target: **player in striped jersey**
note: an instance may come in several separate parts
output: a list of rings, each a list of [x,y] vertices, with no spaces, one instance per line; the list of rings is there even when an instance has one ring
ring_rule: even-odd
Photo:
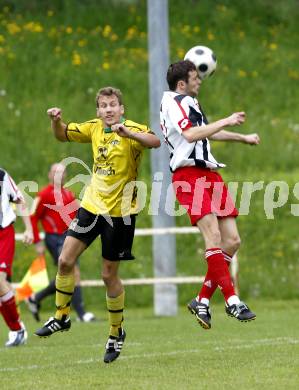
[[[209,124],[196,98],[201,84],[195,65],[189,61],[182,61],[169,65],[167,79],[170,91],[165,91],[161,102],[160,117],[161,127],[170,152],[170,168],[173,173],[173,184],[177,199],[181,205],[187,209],[192,225],[197,225],[203,236],[206,248],[205,257],[207,261],[208,268],[204,283],[197,297],[188,304],[188,308],[196,317],[200,325],[205,329],[212,327],[209,306],[210,299],[218,286],[224,296],[227,314],[236,318],[241,321],[250,321],[256,318],[245,303],[241,302],[234,289],[228,267],[240,244],[240,239],[236,223],[238,212],[217,169],[226,166],[217,161],[212,154],[209,140],[228,141],[235,141],[253,145],[259,144],[259,138],[257,134],[244,134],[223,130],[228,127],[242,125],[245,120],[245,112],[234,113],[228,117]]]
[[[6,171],[0,168],[0,312],[5,322],[10,330],[8,340],[5,345],[7,347],[12,347],[21,345],[25,343],[27,339],[27,333],[25,327],[20,318],[16,305],[14,293],[10,283],[12,274],[12,269],[15,247],[15,238],[14,223],[16,216],[11,203],[16,203],[22,216],[25,227],[25,231],[23,237],[24,244],[31,244],[33,240],[33,234],[29,216],[26,208],[24,199],[20,191],[17,187],[13,180]]]

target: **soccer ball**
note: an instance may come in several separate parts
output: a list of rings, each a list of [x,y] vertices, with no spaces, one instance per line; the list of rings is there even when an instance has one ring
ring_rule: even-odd
[[[184,60],[189,60],[194,63],[199,73],[199,75],[202,80],[213,74],[216,68],[217,64],[216,56],[211,49],[205,46],[195,46],[190,49],[185,55]]]

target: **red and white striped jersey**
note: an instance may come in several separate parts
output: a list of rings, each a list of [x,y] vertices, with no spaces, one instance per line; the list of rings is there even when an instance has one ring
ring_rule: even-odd
[[[15,203],[19,203],[24,201],[22,194],[18,188],[13,180],[6,171],[0,168],[0,228],[4,228],[8,226],[15,221],[16,217],[15,213],[11,204],[11,202]]]
[[[182,95],[172,91],[165,91],[161,102],[160,113],[160,125],[170,152],[170,165],[171,171],[175,171],[177,168],[187,166],[198,166],[202,168],[206,168],[217,169],[225,166],[224,164],[218,163],[211,153],[209,140],[206,138],[202,140],[190,143],[182,136],[182,132],[192,127],[199,126],[205,126],[207,122],[206,118],[201,110],[197,99],[187,95]]]

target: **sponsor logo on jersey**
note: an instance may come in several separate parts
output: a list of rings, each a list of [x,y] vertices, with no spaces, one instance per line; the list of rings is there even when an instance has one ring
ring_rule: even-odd
[[[96,159],[100,162],[101,161],[105,161],[107,158],[108,153],[108,149],[105,147],[99,147],[98,150],[98,155]]]
[[[97,174],[106,176],[110,176],[115,175],[115,170],[111,167],[110,167],[107,169],[105,169],[100,167],[96,167],[94,171]]]
[[[188,118],[184,118],[178,122],[179,127],[183,130],[187,128],[188,127],[190,127],[191,123],[189,119]]]

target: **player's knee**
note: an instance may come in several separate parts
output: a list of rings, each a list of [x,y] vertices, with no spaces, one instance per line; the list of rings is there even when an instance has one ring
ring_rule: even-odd
[[[102,278],[106,286],[108,286],[114,283],[114,282],[117,278],[117,272],[115,268],[107,266],[104,266],[102,270]]]
[[[228,248],[228,252],[231,254],[235,254],[239,248],[241,244],[241,239],[239,235],[233,235],[227,239],[226,246]]]
[[[71,272],[73,269],[75,263],[75,259],[74,262],[72,259],[68,258],[61,254],[59,257],[58,262],[58,268],[59,272],[63,274],[67,274]]]
[[[102,271],[102,278],[105,285],[108,286],[110,285],[113,279],[113,275],[111,271],[108,269],[106,269]]]

